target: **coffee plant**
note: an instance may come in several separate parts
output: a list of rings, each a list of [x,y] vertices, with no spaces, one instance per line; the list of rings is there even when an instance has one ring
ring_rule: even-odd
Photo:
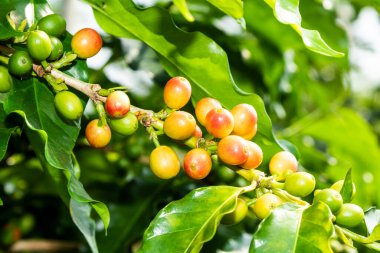
[[[375,207],[380,204],[380,195],[374,182],[379,182],[378,158],[380,154],[376,137],[369,125],[353,108],[354,95],[344,86],[344,77],[350,69],[348,62],[347,34],[334,22],[339,10],[325,9],[319,1],[266,0],[152,1],[147,5],[139,1],[125,0],[84,0],[86,7],[91,8],[98,25],[104,30],[104,34],[91,27],[83,27],[72,34],[68,33],[66,20],[58,11],[54,13],[48,0],[2,0],[0,11],[0,199],[1,208],[0,239],[1,250],[19,251],[19,242],[34,238],[74,241],[73,245],[61,244],[73,252],[226,252],[237,250],[244,252],[365,252],[380,251],[380,210]],[[152,83],[148,96],[143,97],[127,86],[114,81],[105,72],[108,67],[133,51],[138,52],[125,68],[135,72],[142,71]],[[100,70],[89,69],[87,59],[97,56],[103,48],[111,51],[112,55]],[[358,11],[371,3],[345,3]],[[126,80],[137,86],[145,84],[143,79]],[[33,250],[37,246],[30,241],[25,251]],[[228,31],[229,26],[240,32]]]

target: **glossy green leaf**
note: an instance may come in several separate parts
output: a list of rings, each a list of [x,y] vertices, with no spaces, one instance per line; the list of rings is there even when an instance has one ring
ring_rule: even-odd
[[[173,2],[177,7],[180,11],[182,15],[186,18],[187,21],[192,22],[194,21],[194,17],[193,16],[189,10],[187,5],[186,0],[173,0]]]
[[[353,195],[353,184],[352,180],[351,169],[349,169],[346,174],[342,188],[340,191],[341,196],[342,194],[343,201],[344,203],[348,203],[352,201],[351,200]]]
[[[95,236],[95,224],[94,220],[90,217],[91,212],[91,208],[87,203],[79,202],[76,201],[72,199],[70,201],[70,211],[73,221],[80,230],[85,237],[93,253],[98,253],[99,251],[98,250],[96,241]]]
[[[223,215],[234,210],[238,196],[242,193],[242,188],[226,186],[213,186],[211,187],[199,188],[191,192],[182,199],[177,201],[172,202],[162,209],[153,220],[147,230],[145,231],[142,246],[139,252],[149,253],[160,252],[199,252],[203,244],[214,236],[216,229]]]
[[[241,0],[206,0],[209,2],[213,5],[221,10],[227,14],[231,16],[236,19],[238,19],[242,18],[244,13],[243,10],[243,1]]]
[[[249,252],[290,252],[333,252],[330,247],[329,240],[333,232],[333,225],[331,221],[331,213],[326,204],[318,202],[314,204],[306,209],[305,208],[291,203],[285,204],[275,209],[270,216],[263,221],[259,226],[257,231],[254,235]]]
[[[23,33],[16,30],[12,27],[7,18],[7,15],[14,9],[15,9],[12,3],[15,1],[8,0],[4,0],[0,6],[0,40],[4,40],[17,36],[22,35]]]
[[[319,32],[315,30],[306,29],[301,26],[302,19],[299,10],[299,0],[264,0],[268,5],[272,7],[274,14],[278,21],[285,24],[289,24],[301,37],[305,46],[310,50],[323,55],[334,57],[343,57],[344,53],[336,51],[329,46],[322,38]]]
[[[369,243],[374,243],[372,242],[380,241],[380,224],[379,222],[371,232],[369,237],[368,238]]]
[[[237,104],[242,103],[247,103],[254,106],[258,114],[258,133],[255,140],[263,149],[266,153],[264,165],[273,154],[281,149],[274,138],[272,131],[272,124],[265,110],[264,104],[260,97],[254,94],[248,94],[238,88],[231,75],[226,53],[212,40],[199,32],[189,33],[183,31],[179,29],[174,25],[170,16],[165,10],[153,7],[143,10],[137,9],[131,0],[109,0],[105,6],[101,5],[95,0],[86,0],[92,5],[95,15],[97,21],[104,30],[116,36],[137,38],[144,42],[156,51],[162,63],[166,70],[171,76],[182,75],[189,79],[192,85],[192,96],[195,101],[207,96],[213,97],[217,99],[227,108],[231,108]]]
[[[5,121],[6,115],[1,102],[0,105],[0,161],[3,159],[6,152],[9,140],[11,135],[15,130],[17,128],[7,128],[5,125]]]
[[[374,228],[380,224],[380,209],[376,209],[375,207],[371,207],[370,209],[365,212],[365,221],[367,229],[369,234],[372,234]]]

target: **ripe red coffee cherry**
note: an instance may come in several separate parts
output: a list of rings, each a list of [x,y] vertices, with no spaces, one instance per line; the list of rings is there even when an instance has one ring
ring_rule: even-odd
[[[164,88],[163,97],[166,105],[170,108],[175,109],[179,109],[186,105],[190,99],[191,95],[191,86],[189,82],[186,78],[178,76],[179,77],[174,77],[169,80],[166,84]]]
[[[215,108],[222,108],[222,107],[219,101],[215,99],[207,97],[205,98],[203,98],[196,103],[195,111],[196,117],[201,125],[205,126],[206,117],[209,111]]]
[[[183,140],[187,139],[192,136],[196,129],[196,122],[193,116],[189,113],[182,111],[176,111],[174,112],[173,112],[168,116],[164,122],[164,127],[163,125],[164,132],[167,136],[175,140]]]
[[[253,210],[256,216],[261,219],[264,219],[269,216],[273,209],[277,208],[281,203],[282,205],[282,200],[277,196],[273,194],[269,193],[266,193],[258,198],[256,202],[253,207]]]
[[[206,117],[205,126],[208,132],[217,138],[222,138],[228,136],[232,131],[234,127],[234,120],[232,114],[227,110],[223,108],[215,108],[211,110],[210,110],[207,115]]]
[[[128,96],[125,92],[119,91],[115,91],[108,95],[108,96],[106,100],[105,107],[106,110],[109,116],[113,118],[121,118],[123,117],[129,112],[130,108],[130,101]]]
[[[197,124],[194,132],[192,136],[193,137],[195,137],[199,139],[200,138],[202,138],[202,131],[201,129]]]
[[[174,177],[179,173],[180,169],[180,162],[177,155],[176,154],[170,147],[164,146],[159,146],[152,151],[150,155],[150,166],[153,173],[158,177],[162,179],[169,179]]]
[[[248,207],[246,201],[238,197],[235,210],[223,216],[221,223],[227,225],[233,225],[238,223],[242,221],[246,216],[248,212]]]
[[[248,152],[247,141],[241,137],[239,136],[234,135],[230,135],[223,138],[222,138],[218,144],[217,152],[220,159],[225,163],[231,165],[240,165],[246,162],[248,158]]]
[[[283,151],[276,153],[271,159],[269,165],[269,170],[271,174],[275,176],[277,181],[284,181],[287,175],[297,171],[298,165],[298,164],[297,160],[293,154],[288,151]]]
[[[210,172],[212,167],[212,161],[210,156],[208,152],[205,150],[201,148],[191,149],[185,156],[184,159],[184,170],[188,176],[194,179],[202,179],[206,177]]]
[[[248,154],[248,158],[246,162],[241,165],[242,168],[247,169],[254,169],[258,167],[262,162],[263,158],[263,153],[261,148],[255,143],[251,141],[246,141]]]
[[[257,113],[253,106],[252,106],[248,104],[238,104],[231,110],[234,120],[234,128],[232,134],[241,136],[244,138],[245,136],[250,137],[251,133],[252,133],[254,128],[257,127]]]
[[[76,33],[73,37],[71,42],[71,46],[73,51],[79,58],[86,59],[91,57],[97,54],[100,50],[102,46],[102,39],[98,32],[93,29],[89,28],[84,28]]]
[[[98,148],[102,148],[108,145],[111,139],[111,131],[108,125],[101,125],[99,119],[95,119],[91,121],[90,121],[87,126],[85,132],[86,138],[89,143],[92,147]]]
[[[315,188],[316,182],[314,176],[309,173],[305,172],[296,172],[292,174],[291,174],[286,177],[285,184],[285,190],[289,193],[295,196],[302,197],[304,197],[312,193]]]

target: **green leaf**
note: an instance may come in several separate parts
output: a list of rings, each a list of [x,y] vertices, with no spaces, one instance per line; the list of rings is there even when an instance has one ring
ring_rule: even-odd
[[[3,206],[3,202],[1,198],[0,199],[0,206]]]
[[[369,234],[372,234],[374,228],[380,224],[380,210],[375,208],[376,207],[371,207],[370,209],[365,212],[365,221],[367,229]]]
[[[1,102],[0,105],[0,161],[3,159],[6,152],[9,140],[11,135],[16,129],[17,128],[7,128],[5,125],[5,121],[6,115]]]
[[[14,8],[13,4],[11,4],[12,0],[4,0],[0,6],[0,40],[4,40],[21,35],[23,34],[23,33],[16,30],[12,27],[7,18],[7,16]]]
[[[333,225],[331,221],[331,213],[328,207],[323,203],[319,202],[314,204],[306,209],[297,205],[289,203],[276,208],[269,217],[264,220],[259,226],[257,231],[254,236],[250,248],[250,252],[290,252],[333,252],[330,247],[329,240],[333,232]]]
[[[351,169],[349,169],[346,174],[342,188],[340,191],[341,196],[342,194],[343,201],[344,203],[348,203],[352,201],[351,200],[353,195],[353,185],[351,173]]]
[[[191,192],[182,199],[177,201],[172,202],[162,209],[153,220],[147,230],[145,231],[142,246],[139,252],[199,252],[203,244],[214,236],[216,229],[223,215],[234,210],[237,201],[237,197],[242,193],[242,188],[226,186],[213,186],[209,187],[199,188]]]
[[[70,211],[73,221],[80,230],[85,237],[93,253],[98,253],[98,250],[95,238],[95,224],[94,220],[90,217],[91,211],[91,207],[86,203],[78,202],[72,199],[70,201]]]
[[[371,243],[375,242],[380,240],[380,223],[375,226],[375,227],[371,232],[370,236],[368,238],[368,242]]]
[[[244,13],[243,8],[243,1],[241,0],[206,0],[209,2],[213,5],[221,10],[227,14],[233,17],[233,18],[238,19],[242,18]]]
[[[160,8],[153,7],[142,10],[136,8],[130,0],[109,0],[106,5],[98,5],[96,0],[87,0],[92,6],[94,10],[96,20],[105,31],[116,36],[125,37],[133,37],[139,39],[144,42],[157,52],[164,67],[171,76],[181,75],[186,77],[192,83],[192,96],[195,101],[207,96],[213,97],[217,99],[227,108],[231,108],[237,104],[242,103],[247,103],[254,106],[258,114],[258,133],[254,140],[261,146],[266,154],[263,166],[268,162],[271,155],[281,150],[273,135],[272,128],[272,124],[265,110],[264,104],[260,97],[255,94],[248,94],[238,88],[231,75],[227,56],[220,46],[216,44],[213,40],[198,32],[188,33],[181,30],[174,25],[168,12]]]
[[[323,55],[334,57],[343,57],[344,53],[336,51],[329,46],[322,38],[319,32],[315,30],[306,29],[301,26],[302,19],[299,10],[299,0],[264,0],[268,5],[272,7],[274,14],[278,21],[284,24],[289,24],[301,37],[305,46],[310,50]]]
[[[190,12],[186,3],[186,0],[173,0],[174,5],[175,4],[187,21],[192,22],[194,21],[194,17],[193,16]]]

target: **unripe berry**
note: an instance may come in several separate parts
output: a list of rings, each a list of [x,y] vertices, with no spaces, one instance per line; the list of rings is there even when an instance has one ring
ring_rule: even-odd
[[[309,173],[305,172],[296,172],[292,174],[291,174],[286,177],[285,184],[285,190],[289,193],[295,196],[302,197],[304,197],[308,195],[314,191],[316,183],[314,176]]]
[[[288,151],[283,151],[276,153],[271,159],[269,165],[269,170],[271,174],[275,176],[277,181],[284,181],[287,175],[297,171],[298,165],[298,164],[297,160],[293,154]]]
[[[217,152],[220,159],[225,163],[231,165],[240,165],[246,162],[248,158],[248,154],[247,141],[241,137],[239,136],[234,135],[230,135],[223,138],[222,138],[218,144]]]
[[[159,146],[152,151],[150,155],[150,166],[153,173],[158,177],[162,179],[169,179],[174,177],[179,173],[180,169],[180,162],[177,155],[176,154],[170,147],[164,146]]]
[[[91,57],[97,54],[100,50],[102,46],[102,39],[98,32],[93,29],[89,28],[85,28],[83,29],[82,29],[76,33],[74,35],[71,42],[71,46],[73,51],[79,58],[86,59]]]
[[[7,68],[1,65],[0,66],[0,93],[4,93],[9,91],[12,87],[13,86],[13,82],[11,77],[9,73]]]
[[[31,57],[36,60],[38,61],[42,61],[47,59],[50,55],[52,51],[52,44],[49,36],[43,31],[36,31],[38,30],[30,32],[30,33],[27,40],[27,45],[28,51]]]
[[[189,100],[190,100],[191,94],[191,86],[189,82],[186,78],[178,76],[179,77],[174,77],[169,80],[166,84],[164,89],[163,96],[166,105],[170,108],[175,109],[179,109],[186,105]]]
[[[281,203],[282,205],[282,200],[277,196],[273,194],[269,193],[266,193],[258,198],[256,202],[253,207],[253,210],[255,214],[258,218],[263,219],[267,218],[269,216],[273,209],[277,208]]]
[[[138,125],[139,123],[137,117],[132,112],[128,112],[123,118],[113,118],[109,119],[109,124],[112,130],[120,134],[125,136],[133,134],[138,129]]]
[[[98,148],[102,148],[108,145],[111,139],[111,131],[108,125],[101,125],[99,119],[95,119],[91,121],[90,121],[87,126],[85,132],[86,138],[89,143],[92,147]]]
[[[82,116],[83,112],[83,106],[78,96],[73,93],[69,91],[61,91],[55,95],[54,101],[57,111],[65,118],[69,120],[74,120],[78,119]]]
[[[246,143],[247,145],[246,146],[248,154],[248,158],[246,162],[241,165],[242,168],[247,169],[255,169],[262,163],[263,157],[263,153],[261,148],[255,143],[251,141],[247,141]]]
[[[252,106],[248,104],[238,104],[231,110],[234,120],[234,128],[232,134],[237,135],[244,137],[251,137],[252,133],[257,127],[257,113],[253,106]]]
[[[125,92],[119,91],[115,91],[108,95],[108,96],[106,100],[105,107],[106,110],[109,116],[115,118],[121,118],[123,117],[129,112],[130,108],[130,101],[128,96]]]
[[[206,117],[209,111],[215,108],[222,108],[222,107],[219,101],[215,99],[207,97],[205,98],[203,98],[196,103],[195,111],[196,117],[201,125],[205,126]]]
[[[208,132],[216,138],[222,138],[228,136],[232,131],[234,127],[234,120],[232,114],[227,110],[223,108],[215,108],[208,112],[208,113],[206,117],[205,126]]]
[[[174,112],[173,112],[168,116],[164,122],[164,127],[163,125],[164,132],[167,136],[175,140],[183,140],[187,139],[192,136],[196,129],[196,122],[193,116],[189,113],[182,111],[176,111]]]
[[[225,215],[223,217],[221,221],[222,224],[229,225],[233,225],[238,223],[242,221],[246,216],[248,212],[248,207],[246,201],[238,197],[235,210],[230,213],[228,213]]]
[[[206,177],[210,172],[212,167],[212,161],[210,156],[208,152],[205,150],[201,148],[191,149],[185,156],[184,159],[184,170],[188,176],[194,179],[202,179]]]

